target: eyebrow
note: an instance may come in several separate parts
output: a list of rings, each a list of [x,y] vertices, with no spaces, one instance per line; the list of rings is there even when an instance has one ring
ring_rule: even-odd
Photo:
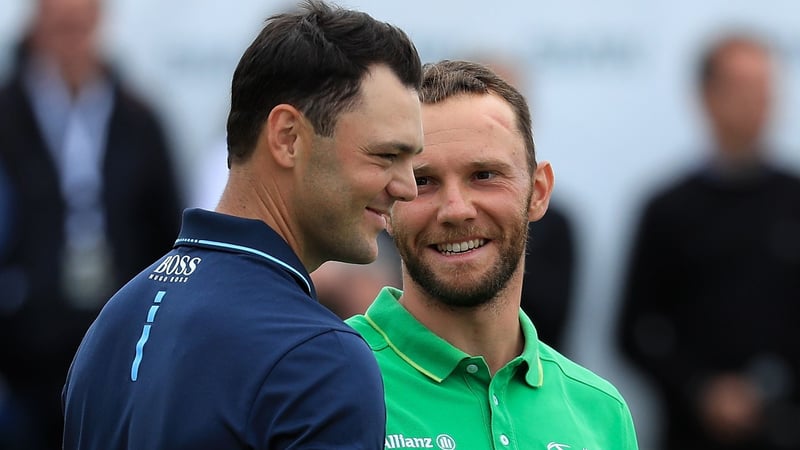
[[[468,163],[467,167],[473,171],[490,170],[497,170],[501,172],[508,172],[513,170],[514,166],[506,162],[495,159],[490,159],[488,160],[479,160]],[[415,165],[413,169],[416,173],[418,171],[422,172],[430,169],[430,163],[423,162],[418,165]]]
[[[400,151],[401,153],[405,153],[413,155],[418,155],[423,151],[423,147],[418,147],[416,148],[405,143],[396,141],[392,141],[388,142],[384,142],[370,147],[371,151],[378,151],[384,149],[394,149]]]
[[[480,160],[471,162],[469,165],[472,169],[477,170],[498,170],[506,172],[515,168],[510,164],[501,160],[493,159],[488,160]]]

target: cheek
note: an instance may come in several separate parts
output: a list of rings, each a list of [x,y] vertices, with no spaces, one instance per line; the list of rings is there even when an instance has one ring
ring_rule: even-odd
[[[403,225],[403,220],[404,218],[401,213],[398,212],[398,207],[396,203],[389,216],[389,220],[387,222],[387,230],[390,234],[394,235],[396,230],[401,230]]]
[[[415,223],[419,220],[415,215],[413,211],[406,207],[402,206],[398,203],[393,208],[387,228],[393,236],[408,236],[416,227]]]

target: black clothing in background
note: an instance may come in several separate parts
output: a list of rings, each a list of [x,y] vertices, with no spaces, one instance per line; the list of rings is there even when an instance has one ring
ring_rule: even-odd
[[[575,247],[572,227],[565,213],[551,204],[547,212],[538,222],[529,222],[529,235],[526,252],[525,267],[521,304],[522,309],[535,321],[537,333],[540,339],[562,352],[566,325],[571,308],[575,261]]]
[[[24,54],[10,82],[0,89],[0,165],[7,171],[13,204],[9,218],[10,237],[6,254],[0,262],[0,368],[0,375],[8,385],[18,412],[26,412],[32,420],[8,427],[18,436],[5,439],[0,435],[0,442],[13,448],[60,448],[62,429],[60,395],[69,365],[86,330],[108,297],[98,298],[93,308],[78,308],[68,302],[62,288],[62,258],[66,239],[64,227],[66,207],[56,164],[44,138],[22,80]],[[102,160],[102,203],[105,214],[105,228],[113,263],[109,271],[109,295],[171,247],[179,226],[181,210],[176,179],[162,128],[149,108],[112,78],[114,102],[108,122],[106,143]]]
[[[634,241],[621,311],[618,340],[623,352],[652,382],[661,395],[666,421],[664,449],[800,449],[800,357],[800,179],[776,168],[759,166],[743,172],[725,175],[707,170],[696,171],[656,196],[647,203]],[[703,430],[697,413],[698,387],[712,376],[728,372],[745,373],[760,383],[767,401],[765,422],[755,439],[737,446],[727,446],[717,442]]]

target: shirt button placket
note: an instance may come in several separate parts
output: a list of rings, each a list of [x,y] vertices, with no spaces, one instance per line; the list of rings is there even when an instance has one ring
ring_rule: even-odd
[[[514,372],[507,367],[504,367],[495,374],[491,381],[487,398],[489,407],[491,411],[491,426],[495,448],[506,449],[517,449],[517,442],[512,443],[511,440],[515,435],[510,432],[512,429],[513,417],[507,409],[506,399],[505,395],[508,389],[510,380],[509,378]]]
[[[501,434],[500,437],[500,441],[503,446],[508,446],[510,442],[508,437],[504,434]]]

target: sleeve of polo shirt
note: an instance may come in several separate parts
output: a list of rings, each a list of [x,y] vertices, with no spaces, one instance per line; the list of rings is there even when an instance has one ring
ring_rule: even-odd
[[[384,449],[386,414],[382,379],[372,352],[360,336],[343,331],[331,331],[317,336],[297,346],[284,356],[265,379],[250,415],[250,429],[257,433],[254,439],[260,449],[305,449],[309,450],[362,449]]]
[[[621,430],[621,434],[623,441],[618,448],[621,450],[638,450],[638,442],[632,415],[626,403],[623,403]]]

